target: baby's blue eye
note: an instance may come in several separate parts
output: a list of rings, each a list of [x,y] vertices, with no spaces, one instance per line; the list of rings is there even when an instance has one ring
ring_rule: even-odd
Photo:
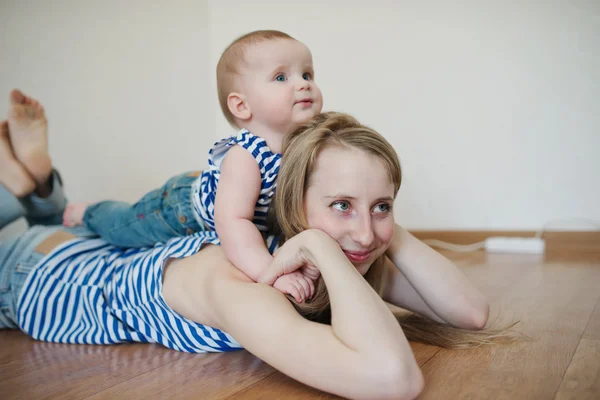
[[[279,82],[282,82],[286,81],[286,77],[282,74],[280,74],[275,77],[275,80]]]
[[[304,73],[302,77],[304,78],[302,79],[309,80],[311,79],[311,74],[309,73]]]

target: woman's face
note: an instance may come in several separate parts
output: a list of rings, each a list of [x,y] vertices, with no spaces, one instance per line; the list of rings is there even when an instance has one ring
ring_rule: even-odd
[[[382,161],[366,152],[354,148],[331,146],[322,150],[316,162],[304,200],[304,209],[309,227],[324,231],[337,241],[348,258],[363,276],[366,273],[373,262],[386,251],[392,239],[394,228],[393,206],[394,186]]]

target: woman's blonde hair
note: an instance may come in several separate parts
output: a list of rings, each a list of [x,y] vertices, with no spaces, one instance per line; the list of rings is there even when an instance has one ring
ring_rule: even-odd
[[[281,243],[308,228],[304,208],[304,196],[312,175],[318,155],[327,147],[334,146],[358,149],[378,158],[385,165],[396,195],[400,187],[402,179],[401,165],[396,152],[389,142],[373,129],[361,124],[354,118],[346,114],[334,112],[325,112],[300,126],[285,138],[283,146],[283,159],[278,176],[277,187],[274,201],[271,207],[269,220],[271,231],[281,236]],[[416,315],[400,314],[396,316],[409,340],[450,348],[470,347],[488,343],[491,339],[503,337],[502,331],[474,331],[456,328]],[[303,303],[297,303],[291,296],[287,296],[298,311],[307,318],[319,322],[327,323],[331,320],[330,302],[324,281],[321,276],[316,282],[314,297]],[[364,277],[371,287],[381,296],[385,283],[385,255],[381,255],[369,269]]]

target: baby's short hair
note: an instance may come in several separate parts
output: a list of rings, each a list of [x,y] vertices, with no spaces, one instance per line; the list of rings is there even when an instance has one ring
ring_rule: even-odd
[[[246,34],[233,41],[224,51],[217,65],[217,84],[218,96],[221,108],[224,115],[227,120],[232,126],[236,126],[234,118],[228,107],[227,100],[230,93],[236,91],[235,82],[236,75],[239,75],[239,67],[241,63],[245,62],[246,49],[252,45],[265,41],[270,40],[284,39],[295,40],[293,37],[283,32],[275,30],[258,30]]]

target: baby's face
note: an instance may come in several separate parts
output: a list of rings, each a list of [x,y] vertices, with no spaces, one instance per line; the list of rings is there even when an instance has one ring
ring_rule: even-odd
[[[314,80],[314,73],[312,56],[307,46],[297,40],[280,39],[265,41],[251,46],[246,53],[246,62],[241,71],[242,76],[240,82],[250,108],[254,125],[273,132],[286,133],[294,129],[297,125],[314,117],[321,112],[323,101],[321,92]]]

